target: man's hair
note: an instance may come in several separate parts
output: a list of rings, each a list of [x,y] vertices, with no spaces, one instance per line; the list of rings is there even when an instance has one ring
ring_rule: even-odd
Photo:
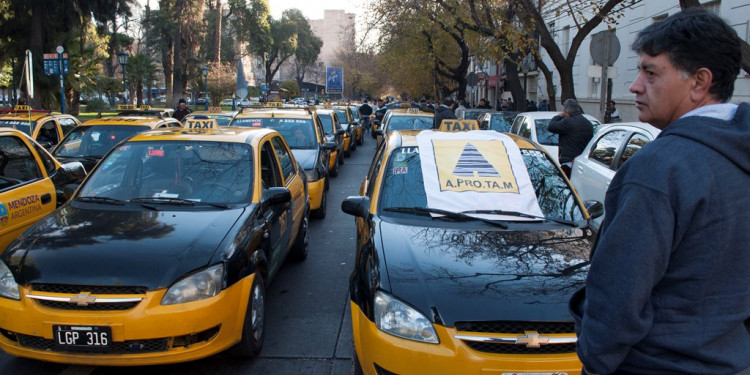
[[[449,97],[447,97],[443,99],[443,104],[447,106],[451,106],[453,104],[453,100]]]
[[[702,8],[695,7],[675,14],[662,21],[654,23],[640,31],[631,48],[638,54],[645,53],[653,57],[665,52],[672,64],[678,69],[691,75],[704,67],[710,70],[713,76],[713,80],[708,92],[721,101],[726,102],[731,98],[734,88],[734,82],[740,70],[741,62],[740,40],[734,29],[718,16]]]
[[[616,105],[616,102],[614,100],[610,100],[610,104],[615,105]]]
[[[185,103],[186,105],[186,100],[182,98],[180,100],[179,98],[178,104],[180,104]]]
[[[571,98],[572,99],[566,99],[563,103],[563,107],[566,112],[572,115],[574,115],[578,114],[582,112],[581,108],[579,104],[576,100]]]

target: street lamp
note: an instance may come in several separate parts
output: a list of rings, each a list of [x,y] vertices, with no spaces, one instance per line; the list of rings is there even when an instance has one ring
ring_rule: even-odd
[[[117,53],[117,58],[119,63],[122,67],[123,92],[124,90],[123,98],[125,97],[125,93],[127,93],[126,80],[126,67],[128,63],[129,56],[128,53],[123,50],[121,50],[121,51]]]
[[[207,81],[207,77],[209,68],[206,66],[204,66],[200,68],[202,76],[204,77],[204,90],[205,108],[206,112],[208,109],[208,100]]]

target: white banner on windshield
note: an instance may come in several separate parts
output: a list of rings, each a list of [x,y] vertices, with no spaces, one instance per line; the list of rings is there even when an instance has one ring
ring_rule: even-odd
[[[487,131],[445,132],[428,130],[419,133],[417,137],[428,207],[456,212],[463,212],[477,210],[495,210],[514,211],[536,216],[544,216],[538,204],[537,198],[519,148],[511,138],[500,133]],[[475,215],[492,219],[498,219],[497,215]],[[507,217],[505,219],[524,220],[516,217]]]

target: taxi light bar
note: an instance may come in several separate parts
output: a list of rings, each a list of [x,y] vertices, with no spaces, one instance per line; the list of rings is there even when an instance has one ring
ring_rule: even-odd
[[[477,120],[460,120],[446,119],[441,122],[439,127],[439,131],[453,132],[464,131],[476,130],[480,130]]]
[[[138,107],[134,105],[118,105],[117,109],[119,110],[117,111],[132,110],[138,110]]]

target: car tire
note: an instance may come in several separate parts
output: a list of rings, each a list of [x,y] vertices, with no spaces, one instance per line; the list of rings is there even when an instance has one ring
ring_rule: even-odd
[[[338,160],[338,164],[342,165],[344,164],[344,160],[345,154],[342,149],[342,152],[339,153]]]
[[[364,140],[364,139],[365,138],[360,135],[355,143],[358,145],[362,145]]]
[[[353,137],[352,140],[350,144],[350,151],[352,151],[356,150],[357,146],[357,142],[356,142]]]
[[[240,342],[230,349],[230,354],[235,357],[240,358],[251,358],[257,356],[262,348],[265,332],[264,324],[265,320],[265,290],[262,276],[256,272],[252,285],[245,317],[243,324],[243,329]]]
[[[299,262],[303,261],[307,258],[308,254],[309,246],[309,214],[306,212],[303,218],[294,244],[289,254],[288,259],[292,262]]]
[[[344,157],[351,157],[352,148],[351,146],[353,145],[350,145],[350,148],[345,151],[344,152]]]
[[[315,210],[311,213],[311,216],[316,219],[321,219],[325,218],[326,214],[327,196],[327,189],[324,189],[323,194],[321,200],[321,204],[319,208]]]

